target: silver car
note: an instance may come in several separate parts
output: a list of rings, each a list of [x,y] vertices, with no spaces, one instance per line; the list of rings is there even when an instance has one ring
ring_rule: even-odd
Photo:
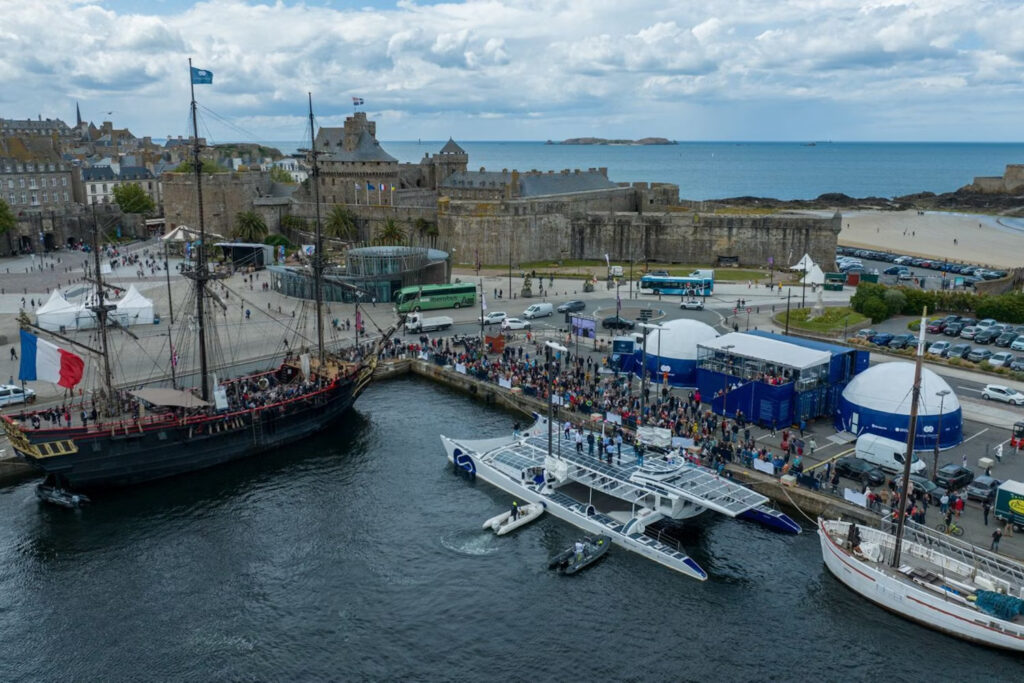
[[[985,386],[982,392],[982,398],[986,400],[995,400],[1009,403],[1015,405],[1024,405],[1024,394],[1013,389],[1002,385],[989,384]]]

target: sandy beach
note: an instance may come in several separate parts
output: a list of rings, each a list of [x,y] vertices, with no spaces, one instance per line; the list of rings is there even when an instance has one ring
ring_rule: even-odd
[[[946,259],[953,262],[968,263],[1004,268],[1021,266],[1024,243],[1024,221],[991,216],[938,212],[905,211],[901,212],[859,211],[843,214],[843,225],[838,239],[840,245],[891,251],[914,256]]]

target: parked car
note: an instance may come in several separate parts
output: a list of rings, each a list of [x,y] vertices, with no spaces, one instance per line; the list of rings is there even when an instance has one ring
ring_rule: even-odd
[[[858,330],[854,337],[867,340],[869,340],[873,337],[879,333],[875,330],[870,328],[864,328],[859,330]]]
[[[996,490],[1002,482],[990,476],[984,475],[976,477],[968,486],[966,490],[968,499],[984,500],[989,499],[994,499]]]
[[[915,490],[921,490],[928,500],[929,504],[938,506],[941,502],[941,498],[944,492],[937,484],[923,475],[911,474],[910,479],[913,483]]]
[[[978,327],[985,329],[997,324],[997,320],[990,318],[987,318],[979,320],[974,324]]]
[[[895,258],[893,262],[897,264],[903,265],[908,264],[913,260],[912,257],[907,256],[899,256]]]
[[[996,347],[1007,348],[1021,335],[1012,329],[1010,330],[1006,330],[995,339],[994,344]]]
[[[11,384],[2,384],[0,387],[0,406],[21,403],[29,404],[34,402],[36,397],[35,391],[29,388],[23,388],[19,386]]]
[[[582,311],[586,309],[586,303],[581,300],[571,300],[558,306],[557,311],[561,313],[570,312]]]
[[[482,321],[484,325],[499,324],[503,322],[508,317],[506,312],[500,312],[497,311],[493,312],[489,312],[482,317]]]
[[[891,333],[885,332],[881,332],[872,337],[870,340],[873,343],[880,346],[885,346],[896,336]]]
[[[895,275],[899,273],[902,269],[898,266],[891,266],[881,271],[885,274],[890,275]]]
[[[987,384],[982,392],[982,398],[986,400],[995,400],[1009,403],[1015,405],[1024,405],[1024,394],[1006,386],[993,384]]]
[[[1006,351],[995,353],[987,359],[990,366],[997,367],[1009,367],[1015,359],[1015,355]]]
[[[940,334],[945,328],[946,324],[946,320],[942,318],[937,318],[929,321],[926,325],[926,332],[932,334]]]
[[[702,311],[704,308],[704,304],[701,300],[694,298],[689,298],[681,301],[680,306],[681,309]]]
[[[949,347],[945,353],[945,357],[950,358],[956,358],[963,359],[971,352],[972,348],[969,344],[960,343]]]
[[[948,463],[939,468],[934,480],[940,488],[948,490],[957,490],[964,487],[972,481],[974,476],[972,471],[958,464],[952,463]]]
[[[503,330],[530,330],[530,323],[519,318],[505,318],[500,325]]]
[[[1024,371],[1024,357],[1019,357],[1010,363],[1010,369],[1016,371]]]
[[[877,466],[857,457],[847,456],[838,460],[835,465],[837,473],[841,476],[858,481],[867,483],[871,486],[881,486],[885,481],[885,476],[883,471]]]
[[[627,329],[632,330],[635,326],[635,322],[621,317],[613,315],[602,320],[602,328],[609,329]]]
[[[1020,351],[1024,351],[1024,334],[1020,334],[1008,347],[1012,350]]]
[[[913,275],[911,271],[905,268],[900,270],[897,276],[899,280],[908,280],[912,279]]]
[[[979,363],[988,360],[993,354],[992,350],[981,348],[975,348],[965,357],[972,362]]]
[[[952,346],[951,342],[942,340],[932,343],[927,349],[927,353],[930,354],[945,357],[945,352]]]
[[[964,339],[973,340],[976,335],[980,331],[980,328],[974,325],[969,326],[965,327],[960,331],[959,337]]]
[[[959,321],[954,321],[956,322],[949,323],[943,331],[943,334],[947,336],[952,336],[954,337],[959,336],[960,332],[964,329],[965,325],[964,323]]]
[[[888,343],[887,346],[894,349],[903,349],[913,345],[915,343],[916,339],[915,335],[911,334],[902,334],[894,336]]]
[[[978,344],[986,345],[994,342],[1003,331],[997,326],[993,326],[979,331],[975,334],[974,339],[975,343]]]

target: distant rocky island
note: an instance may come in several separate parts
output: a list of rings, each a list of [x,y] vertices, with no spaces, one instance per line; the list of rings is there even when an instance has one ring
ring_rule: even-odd
[[[545,143],[551,145],[557,144],[564,145],[609,145],[632,146],[661,145],[674,145],[678,144],[677,142],[666,138],[656,137],[647,137],[636,140],[622,139],[608,139],[592,137],[582,137],[580,138],[572,138],[557,142],[549,140]]]

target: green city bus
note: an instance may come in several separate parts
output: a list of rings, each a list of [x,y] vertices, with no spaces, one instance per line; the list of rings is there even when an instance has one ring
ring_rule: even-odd
[[[395,294],[393,300],[399,313],[404,313],[412,311],[449,308],[472,307],[476,302],[477,285],[468,283],[411,286],[399,289]]]

